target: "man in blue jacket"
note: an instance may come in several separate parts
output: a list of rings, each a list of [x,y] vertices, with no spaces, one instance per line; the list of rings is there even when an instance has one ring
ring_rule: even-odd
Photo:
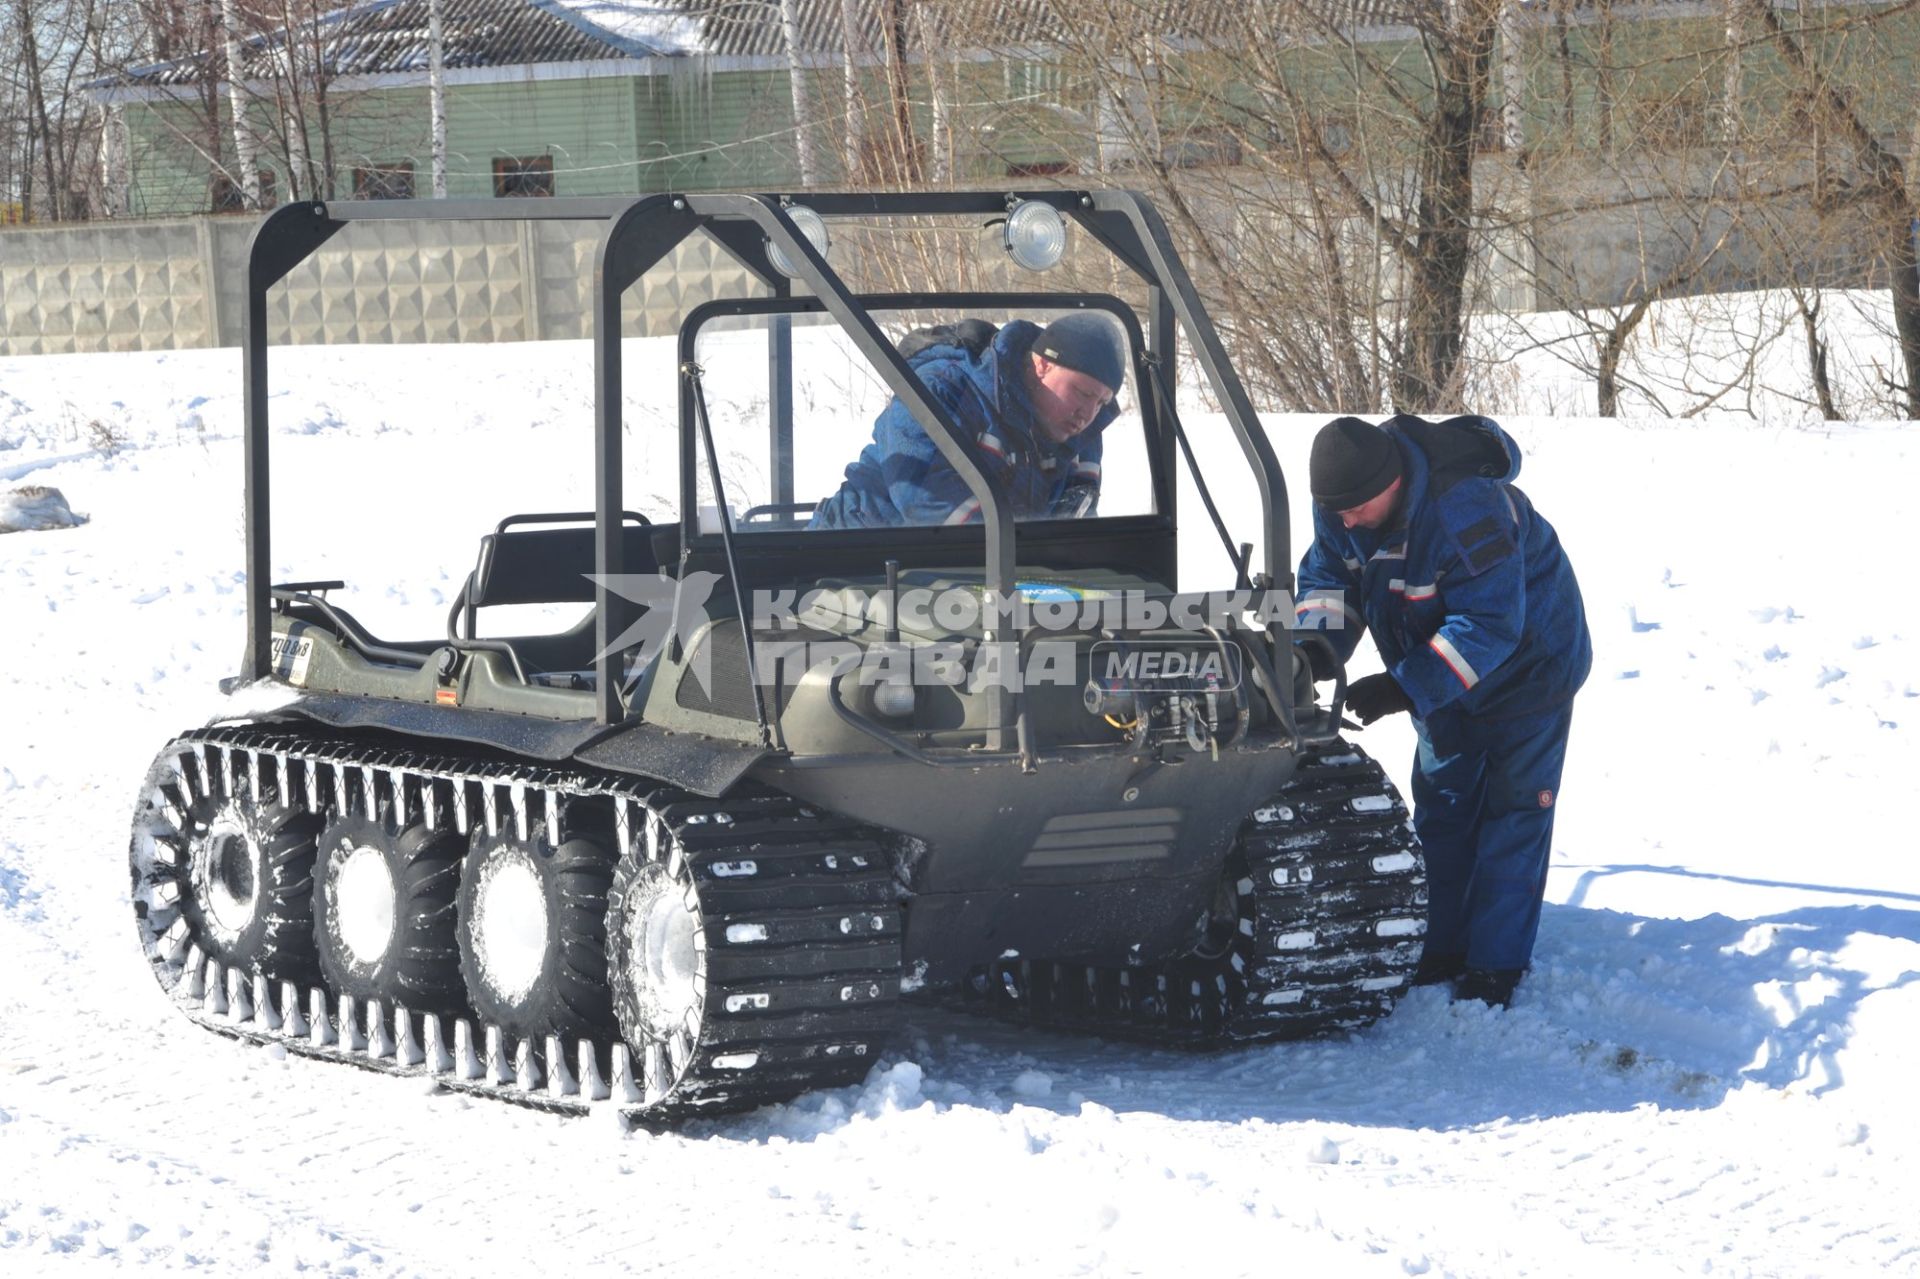
[[[901,352],[934,398],[948,410],[983,464],[1004,485],[1016,518],[1065,518],[1093,514],[1100,483],[1101,433],[1117,414],[1113,396],[1123,386],[1126,358],[1123,339],[1113,319],[1095,312],[1075,312],[1042,328],[1017,319],[996,330],[977,319],[914,334],[901,344]],[[828,529],[978,522],[981,506],[903,402],[896,398],[876,421],[872,440],[847,470],[841,489],[817,507],[809,528]]]
[[[1416,985],[1455,981],[1455,997],[1506,1008],[1529,963],[1539,923],[1554,817],[1574,697],[1592,665],[1590,641],[1576,578],[1554,530],[1513,483],[1522,462],[1515,442],[1490,419],[1466,415],[1438,423],[1400,414],[1379,427],[1351,416],[1330,421],[1316,436],[1309,461],[1316,537],[1300,564],[1297,626],[1325,629],[1344,662],[1369,628],[1387,671],[1353,681],[1346,702],[1365,725],[1398,711],[1412,711],[1419,741],[1413,776],[1414,824],[1424,846],[1429,880],[1428,928]]]

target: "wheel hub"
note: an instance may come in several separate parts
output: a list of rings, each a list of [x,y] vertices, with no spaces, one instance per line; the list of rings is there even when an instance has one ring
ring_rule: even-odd
[[[396,891],[393,877],[384,855],[372,846],[361,845],[352,849],[341,866],[335,885],[335,907],[341,941],[357,965],[373,965],[383,958],[391,944],[396,918]]]
[[[660,1025],[677,1026],[696,1002],[699,959],[694,940],[698,929],[698,916],[675,894],[663,891],[654,897],[641,918],[634,959],[637,967],[644,973]]]
[[[473,945],[485,978],[496,993],[512,1003],[529,995],[547,964],[548,908],[539,873],[524,854],[511,853],[494,858],[486,865],[475,898],[475,917],[472,929]]]
[[[211,823],[205,838],[202,902],[206,919],[214,931],[228,940],[238,936],[252,921],[258,905],[259,884],[254,868],[254,838],[233,815],[223,813]]]

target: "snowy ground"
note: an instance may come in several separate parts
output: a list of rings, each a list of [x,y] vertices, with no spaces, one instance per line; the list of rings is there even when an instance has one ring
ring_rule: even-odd
[[[1505,1015],[1417,991],[1389,1020],[1347,1039],[1198,1058],[1011,1031],[925,1010],[864,1086],[669,1134],[555,1120],[233,1044],[188,1027],[153,987],[127,914],[124,834],[137,777],[168,734],[205,719],[242,646],[238,354],[230,351],[0,360],[0,483],[58,486],[87,524],[0,537],[0,1270],[10,1275],[129,1269],[389,1275],[648,1273],[694,1263],[705,1272],[999,1274],[1850,1275],[1920,1273],[1920,1111],[1908,1087],[1920,1049],[1920,846],[1910,823],[1920,759],[1920,604],[1904,573],[1920,434],[1913,426],[1773,427],[1735,419],[1668,423],[1513,419],[1528,456],[1521,483],[1562,531],[1589,601],[1597,666],[1579,705],[1536,970]],[[504,512],[578,504],[590,445],[585,346],[276,352],[277,575],[348,579],[350,607],[387,633],[435,631],[481,533]],[[638,416],[640,489],[673,454],[660,418]],[[1391,723],[1359,739],[1403,778],[1412,734]],[[1301,476],[1312,421],[1273,420],[1283,464]],[[1206,542],[1194,535],[1189,588],[1219,579]],[[1194,423],[1221,473],[1238,471],[1212,423]],[[1226,504],[1246,527],[1249,486],[1230,479]],[[474,444],[511,463],[469,461]]]

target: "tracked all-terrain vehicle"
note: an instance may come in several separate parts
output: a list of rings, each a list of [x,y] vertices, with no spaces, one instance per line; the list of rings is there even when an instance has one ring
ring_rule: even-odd
[[[1318,705],[1304,646],[1322,641],[1293,629],[1286,487],[1273,453],[1155,210],[1131,192],[1041,192],[807,196],[693,195],[634,199],[288,205],[264,220],[252,244],[245,357],[248,637],[237,685],[277,685],[285,701],[182,734],[159,753],[139,796],[130,855],[138,934],[161,985],[200,1025],[236,1037],[562,1111],[600,1102],[659,1118],[755,1105],[861,1079],[897,1025],[903,993],[953,997],[1038,1025],[1199,1047],[1309,1035],[1362,1024],[1387,1013],[1419,959],[1426,886],[1404,806],[1378,767],[1337,737],[1343,681]],[[269,583],[267,291],[336,232],[361,219],[589,218],[603,224],[594,280],[594,511],[486,516],[479,558],[439,635],[377,639],[333,596],[339,582]],[[1080,309],[1110,316],[1131,358],[1128,412],[1108,430],[1101,514],[1015,521],[992,441],[967,436],[902,355],[903,337],[933,321],[1053,317]],[[648,268],[697,235],[713,238],[760,287],[688,309],[677,342],[678,508],[635,514],[623,430],[622,296]],[[1001,225],[1017,260],[1042,268],[1072,225],[1131,278],[1127,292],[855,293],[829,262],[825,230],[842,218],[876,235],[892,224]],[[891,396],[907,407],[978,505],[974,520],[942,526],[816,530],[807,523]],[[1258,493],[1257,541],[1235,547],[1173,404],[1180,337],[1218,402]],[[1176,503],[1184,465],[1221,539],[1224,594],[1179,596]],[[575,610],[575,624],[536,635],[482,637],[479,618],[502,604]]]

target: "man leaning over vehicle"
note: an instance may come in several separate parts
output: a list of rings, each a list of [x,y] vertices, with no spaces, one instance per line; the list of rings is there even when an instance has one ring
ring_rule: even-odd
[[[1348,416],[1329,422],[1314,439],[1309,465],[1316,535],[1299,568],[1298,626],[1327,628],[1336,616],[1346,624],[1327,633],[1344,662],[1368,628],[1387,670],[1353,682],[1347,703],[1365,725],[1398,711],[1412,711],[1419,742],[1412,781],[1415,827],[1424,847],[1429,884],[1428,927],[1415,985],[1457,981],[1453,997],[1506,1008],[1530,962],[1540,919],[1554,817],[1574,697],[1592,665],[1590,641],[1578,585],[1555,531],[1513,483],[1520,469],[1520,449],[1500,427],[1484,417],[1464,416],[1437,423],[1402,414],[1379,426]]]
[[[997,329],[977,319],[914,333],[901,343],[902,355],[1004,486],[1016,518],[1069,518],[1094,514],[1099,492],[1102,430],[1118,415],[1113,397],[1125,381],[1125,341],[1112,318],[1093,312],[1075,312],[1042,327],[1017,319]],[[809,528],[824,529],[967,523],[980,519],[980,504],[904,403],[896,397],[876,420],[872,441],[848,468],[841,488],[816,509]]]

